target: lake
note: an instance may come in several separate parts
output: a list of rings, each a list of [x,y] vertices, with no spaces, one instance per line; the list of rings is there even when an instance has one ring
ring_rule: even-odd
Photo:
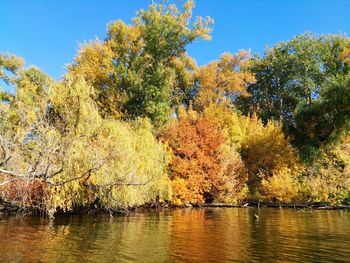
[[[350,210],[323,211],[319,210],[301,210],[270,208],[211,208],[189,209],[154,211],[111,218],[107,216],[72,216],[58,217],[52,220],[33,218],[0,217],[0,262],[350,262]],[[259,220],[255,219],[254,214],[259,214]]]

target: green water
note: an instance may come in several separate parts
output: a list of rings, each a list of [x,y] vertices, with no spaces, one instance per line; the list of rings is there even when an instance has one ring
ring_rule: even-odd
[[[52,221],[35,218],[0,218],[0,262],[350,262],[350,211],[313,211],[286,209],[227,208],[214,208],[212,209],[180,209],[171,211],[153,212],[111,218],[107,216],[81,216],[56,218]],[[254,213],[259,214],[259,220],[254,219]]]

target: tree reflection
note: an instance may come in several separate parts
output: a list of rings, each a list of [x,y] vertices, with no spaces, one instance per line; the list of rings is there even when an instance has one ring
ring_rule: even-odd
[[[322,262],[336,261],[343,262],[350,257],[350,211],[312,211],[285,209],[264,209],[258,210],[254,208],[238,209],[230,209],[214,208],[212,209],[181,209],[166,211],[135,214],[113,218],[105,216],[81,216],[57,218],[53,221],[34,218],[19,219],[15,218],[0,219],[0,262],[207,262],[248,262],[252,261],[285,262],[315,261]],[[259,218],[258,222],[254,217],[254,213],[259,213]]]

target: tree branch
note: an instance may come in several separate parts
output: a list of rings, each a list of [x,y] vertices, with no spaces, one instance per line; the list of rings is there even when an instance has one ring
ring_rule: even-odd
[[[49,185],[54,186],[61,186],[66,184],[83,178],[86,177],[84,181],[84,182],[88,180],[92,174],[92,172],[97,171],[106,163],[113,157],[109,156],[98,165],[94,167],[89,169],[79,176],[66,180],[54,183],[52,183],[48,181],[46,181]],[[57,172],[50,176],[51,177],[63,171],[63,165],[61,169],[62,170],[57,171]]]
[[[55,183],[50,183],[52,182],[47,181],[48,184],[52,186],[61,186],[74,181],[77,180],[78,180],[86,176],[87,174],[88,176],[86,180],[91,176],[91,171],[92,173],[93,169],[90,169],[88,170],[79,176],[66,180]]]
[[[8,170],[2,169],[0,167],[0,173],[7,175],[13,176],[16,177],[26,177],[26,175],[24,174],[19,174]]]
[[[54,172],[50,175],[48,177],[46,172],[46,176],[44,175],[45,176],[45,180],[53,177],[63,172],[64,170],[64,168],[63,163],[61,167],[61,168],[55,172]]]
[[[0,146],[3,150],[4,155],[3,159],[0,163],[0,167],[1,166],[5,164],[10,160],[11,156],[9,156],[7,146],[6,147],[5,142],[1,134],[0,137]]]
[[[151,178],[145,182],[139,183],[131,182],[127,183],[123,183],[121,182],[109,184],[103,185],[94,185],[94,186],[103,188],[104,187],[122,186],[142,186],[147,184],[151,182],[152,180],[152,178]]]

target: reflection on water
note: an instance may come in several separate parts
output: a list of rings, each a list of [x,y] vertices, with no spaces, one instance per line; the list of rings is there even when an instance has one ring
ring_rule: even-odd
[[[111,219],[106,216],[84,216],[57,218],[53,221],[44,220],[35,218],[19,219],[14,218],[0,219],[0,262],[253,262],[257,261],[266,262],[350,262],[350,211],[312,211],[284,209],[226,208],[211,209],[181,209],[170,211],[155,212],[136,214]],[[259,220],[255,220],[253,213],[259,213]]]

